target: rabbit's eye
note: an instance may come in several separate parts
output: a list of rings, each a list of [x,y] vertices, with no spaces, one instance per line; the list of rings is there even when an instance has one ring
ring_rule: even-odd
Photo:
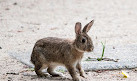
[[[82,43],[85,43],[86,41],[87,40],[83,38],[82,41]]]

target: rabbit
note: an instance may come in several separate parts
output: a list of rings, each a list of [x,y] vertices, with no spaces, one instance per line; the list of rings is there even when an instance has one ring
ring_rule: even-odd
[[[94,20],[92,20],[92,21],[85,25],[85,26],[82,31],[81,28],[81,23],[79,22],[78,21],[75,25],[75,30],[76,36],[75,40],[70,40],[64,39],[53,37],[49,37],[38,40],[35,44],[31,55],[31,61],[34,65],[34,69],[37,75],[41,77],[44,76],[48,76],[42,72],[42,70],[47,68],[47,72],[54,77],[61,76],[63,76],[53,70],[58,66],[62,66],[66,67],[66,68],[69,72],[73,80],[74,81],[80,81],[80,80],[77,75],[76,70],[78,70],[80,74],[80,76],[85,77],[84,75],[84,71],[81,66],[81,60],[84,54],[84,52],[89,52],[93,51],[94,48],[93,43],[91,37],[89,37],[87,33],[90,29],[94,22]]]

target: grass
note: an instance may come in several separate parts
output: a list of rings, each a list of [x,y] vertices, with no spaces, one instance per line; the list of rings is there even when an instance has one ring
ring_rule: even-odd
[[[101,58],[97,58],[98,61],[101,61],[103,58],[105,49],[105,45],[101,42],[102,46],[103,46],[103,50],[102,53]]]
[[[88,57],[85,61],[97,61],[95,60],[99,61],[103,60],[104,53],[105,49],[105,43],[104,45],[101,41],[101,43],[103,47],[102,54],[100,58],[92,58]],[[94,52],[93,51],[93,53],[94,53]]]
[[[66,71],[62,69],[58,69],[57,72],[60,72],[64,74],[65,72]]]

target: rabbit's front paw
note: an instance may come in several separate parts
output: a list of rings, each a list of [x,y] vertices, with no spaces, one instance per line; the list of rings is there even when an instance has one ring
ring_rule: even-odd
[[[79,75],[82,76],[80,77],[86,78],[85,74],[84,73]]]
[[[86,78],[85,75],[80,75],[81,77]]]

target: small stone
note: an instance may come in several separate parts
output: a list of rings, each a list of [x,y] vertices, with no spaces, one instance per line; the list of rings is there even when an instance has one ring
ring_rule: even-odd
[[[86,17],[85,19],[87,20],[89,18]]]
[[[31,77],[31,80],[36,79],[33,77]]]
[[[67,25],[67,23],[63,24],[66,25]]]
[[[19,30],[18,30],[17,32],[24,32]]]
[[[11,10],[9,8],[5,8],[5,10]]]
[[[17,5],[16,1],[14,4],[13,2],[13,5]]]
[[[39,30],[39,28],[36,29]]]
[[[99,39],[97,37],[96,35],[96,39]]]
[[[86,72],[84,73],[87,75],[90,73]]]
[[[115,49],[114,45],[113,48],[114,49]]]
[[[10,77],[8,77],[8,81],[11,81],[13,79]]]
[[[0,47],[1,50],[3,48],[1,47]]]
[[[50,30],[54,30],[59,29],[57,27],[54,27],[50,28]]]
[[[21,28],[24,28],[22,25]]]

